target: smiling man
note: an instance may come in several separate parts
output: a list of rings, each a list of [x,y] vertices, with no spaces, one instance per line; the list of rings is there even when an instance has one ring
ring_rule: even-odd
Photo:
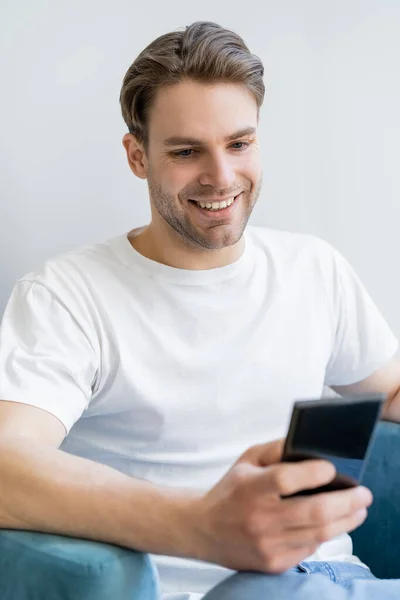
[[[52,258],[39,271],[25,275],[15,286],[0,329],[0,476],[3,491],[0,498],[0,527],[58,533],[109,542],[151,553],[159,572],[163,599],[197,600],[236,571],[253,571],[237,576],[227,598],[314,600],[395,598],[400,594],[400,582],[379,581],[353,553],[349,533],[365,520],[372,493],[364,487],[294,498],[281,497],[330,482],[336,473],[328,461],[281,464],[282,439],[295,398],[320,397],[325,385],[342,392],[385,392],[388,396],[383,416],[400,421],[400,369],[395,357],[398,342],[347,261],[331,246],[317,237],[246,225],[260,194],[262,178],[258,125],[264,95],[263,66],[238,35],[215,24],[202,21],[154,40],[134,61],[123,80],[120,101],[129,132],[122,138],[131,171],[148,183],[152,222],[109,240]],[[363,579],[362,596],[356,585]]]

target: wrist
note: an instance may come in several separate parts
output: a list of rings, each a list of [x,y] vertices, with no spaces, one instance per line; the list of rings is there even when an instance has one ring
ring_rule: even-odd
[[[180,495],[175,504],[176,512],[176,538],[175,543],[177,548],[181,549],[182,556],[199,560],[207,560],[208,553],[207,548],[207,518],[204,497],[200,492],[187,491]]]

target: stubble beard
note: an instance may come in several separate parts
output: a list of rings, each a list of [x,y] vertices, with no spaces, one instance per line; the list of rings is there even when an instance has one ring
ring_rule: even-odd
[[[254,207],[260,195],[262,184],[262,178],[259,179],[251,191],[251,183],[246,181],[246,186],[243,191],[243,197],[239,200],[243,204],[242,217],[240,223],[233,229],[226,225],[215,226],[224,229],[217,239],[212,234],[213,228],[209,229],[210,235],[204,234],[195,227],[183,210],[178,214],[176,207],[176,202],[175,197],[165,192],[161,186],[155,182],[153,177],[149,174],[148,177],[148,186],[151,199],[155,209],[172,229],[181,236],[185,243],[189,245],[193,248],[198,248],[214,250],[223,248],[237,243],[241,238]]]

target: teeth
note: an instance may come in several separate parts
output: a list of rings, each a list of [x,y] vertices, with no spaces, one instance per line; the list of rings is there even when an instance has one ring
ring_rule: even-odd
[[[220,202],[206,203],[198,201],[197,204],[202,208],[206,208],[210,210],[219,210],[228,207],[234,202],[234,198],[228,199],[230,200]]]

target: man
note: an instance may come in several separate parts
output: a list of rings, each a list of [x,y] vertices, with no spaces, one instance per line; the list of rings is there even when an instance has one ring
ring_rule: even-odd
[[[124,77],[120,103],[129,132],[122,138],[132,172],[149,183],[152,223],[107,241],[56,257],[16,284],[2,322],[0,345],[0,411],[1,467],[0,527],[46,531],[110,542],[151,553],[159,570],[164,598],[198,598],[236,570],[259,572],[236,577],[243,598],[350,597],[343,587],[320,575],[305,577],[315,564],[329,565],[338,572],[345,565],[350,580],[368,579],[369,598],[390,597],[389,582],[379,582],[353,554],[348,533],[363,522],[372,499],[369,490],[361,488],[282,500],[281,496],[331,481],[335,468],[325,460],[279,465],[282,442],[271,441],[284,435],[294,398],[320,397],[325,384],[340,392],[380,391],[388,394],[384,417],[400,421],[400,367],[394,359],[398,343],[347,262],[331,246],[316,237],[245,226],[261,191],[261,162],[257,128],[264,91],[262,62],[249,52],[241,37],[212,23],[202,22],[158,38],[139,55]]]

